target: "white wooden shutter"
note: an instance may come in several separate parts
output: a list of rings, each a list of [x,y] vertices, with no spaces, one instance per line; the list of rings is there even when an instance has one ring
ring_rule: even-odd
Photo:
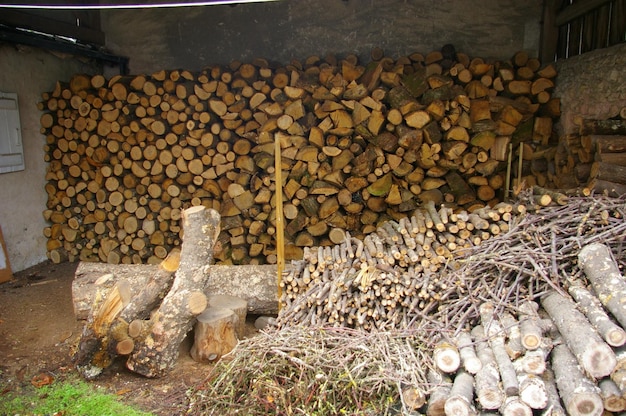
[[[24,160],[23,151],[17,94],[0,92],[0,173],[4,173],[24,170]]]

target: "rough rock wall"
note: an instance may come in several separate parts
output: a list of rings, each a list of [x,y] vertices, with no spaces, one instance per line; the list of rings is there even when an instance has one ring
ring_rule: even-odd
[[[626,44],[620,44],[612,47],[598,50],[557,62],[558,72],[555,93],[561,100],[561,107],[560,134],[571,134],[577,132],[577,127],[574,123],[574,117],[579,116],[590,119],[607,119],[619,115],[620,109],[626,106]]]
[[[368,58],[372,47],[382,47],[388,56],[396,57],[417,51],[425,53],[452,42],[458,50],[473,56],[507,59],[520,50],[526,50],[533,56],[537,56],[542,8],[541,0],[281,0],[276,2],[189,8],[107,10],[102,12],[102,27],[107,36],[107,47],[116,53],[130,57],[130,69],[133,74],[154,72],[164,68],[198,70],[210,64],[227,64],[233,60],[248,62],[259,57],[285,64],[294,59],[302,60],[311,55],[338,54],[357,54],[361,59]]]

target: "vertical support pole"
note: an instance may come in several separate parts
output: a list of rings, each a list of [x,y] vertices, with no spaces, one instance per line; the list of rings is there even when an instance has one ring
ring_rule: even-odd
[[[277,260],[277,290],[279,302],[278,306],[280,311],[280,299],[282,295],[282,275],[284,268],[284,237],[283,196],[282,173],[282,162],[280,140],[279,135],[275,135],[275,171],[276,193],[276,238]]]

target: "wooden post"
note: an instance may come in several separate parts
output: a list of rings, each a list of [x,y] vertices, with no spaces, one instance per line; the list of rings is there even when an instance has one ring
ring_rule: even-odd
[[[276,238],[277,260],[277,276],[278,298],[280,299],[282,295],[282,275],[284,268],[285,261],[284,248],[284,235],[283,212],[283,197],[282,174],[282,154],[279,136],[275,134],[275,172],[276,194]]]

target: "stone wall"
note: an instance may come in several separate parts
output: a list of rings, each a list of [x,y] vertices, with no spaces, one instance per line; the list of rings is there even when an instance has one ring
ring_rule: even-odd
[[[351,53],[367,60],[373,47],[382,47],[387,55],[394,58],[416,52],[426,53],[452,42],[460,52],[485,58],[507,59],[520,50],[526,50],[533,56],[537,55],[543,1],[535,0],[315,0],[280,0],[276,2],[189,8],[122,10],[102,10],[102,29],[106,32],[107,45],[114,53],[130,57],[130,69],[133,74],[155,72],[162,69],[184,68],[190,70],[199,70],[210,64],[227,64],[233,60],[248,62],[259,57],[285,64],[294,59],[302,60],[311,55],[324,55],[330,53],[340,56]]]
[[[559,128],[559,135],[577,133],[577,126],[573,123],[574,117],[579,116],[589,119],[607,119],[619,115],[620,109],[626,106],[626,43],[590,52],[557,62],[558,72],[555,93],[561,100],[561,118]]]
[[[46,225],[42,213],[46,206],[47,195],[44,189],[47,165],[44,161],[44,151],[45,137],[40,132],[40,121],[41,113],[37,107],[42,92],[52,90],[57,80],[68,81],[73,73],[92,72],[97,70],[71,57],[62,57],[34,48],[4,44],[0,44],[0,91],[5,92],[17,93],[19,105],[25,162],[25,170],[16,172],[0,174],[0,222],[8,251],[9,259],[14,272],[22,270],[46,260],[46,239],[42,232]]]

